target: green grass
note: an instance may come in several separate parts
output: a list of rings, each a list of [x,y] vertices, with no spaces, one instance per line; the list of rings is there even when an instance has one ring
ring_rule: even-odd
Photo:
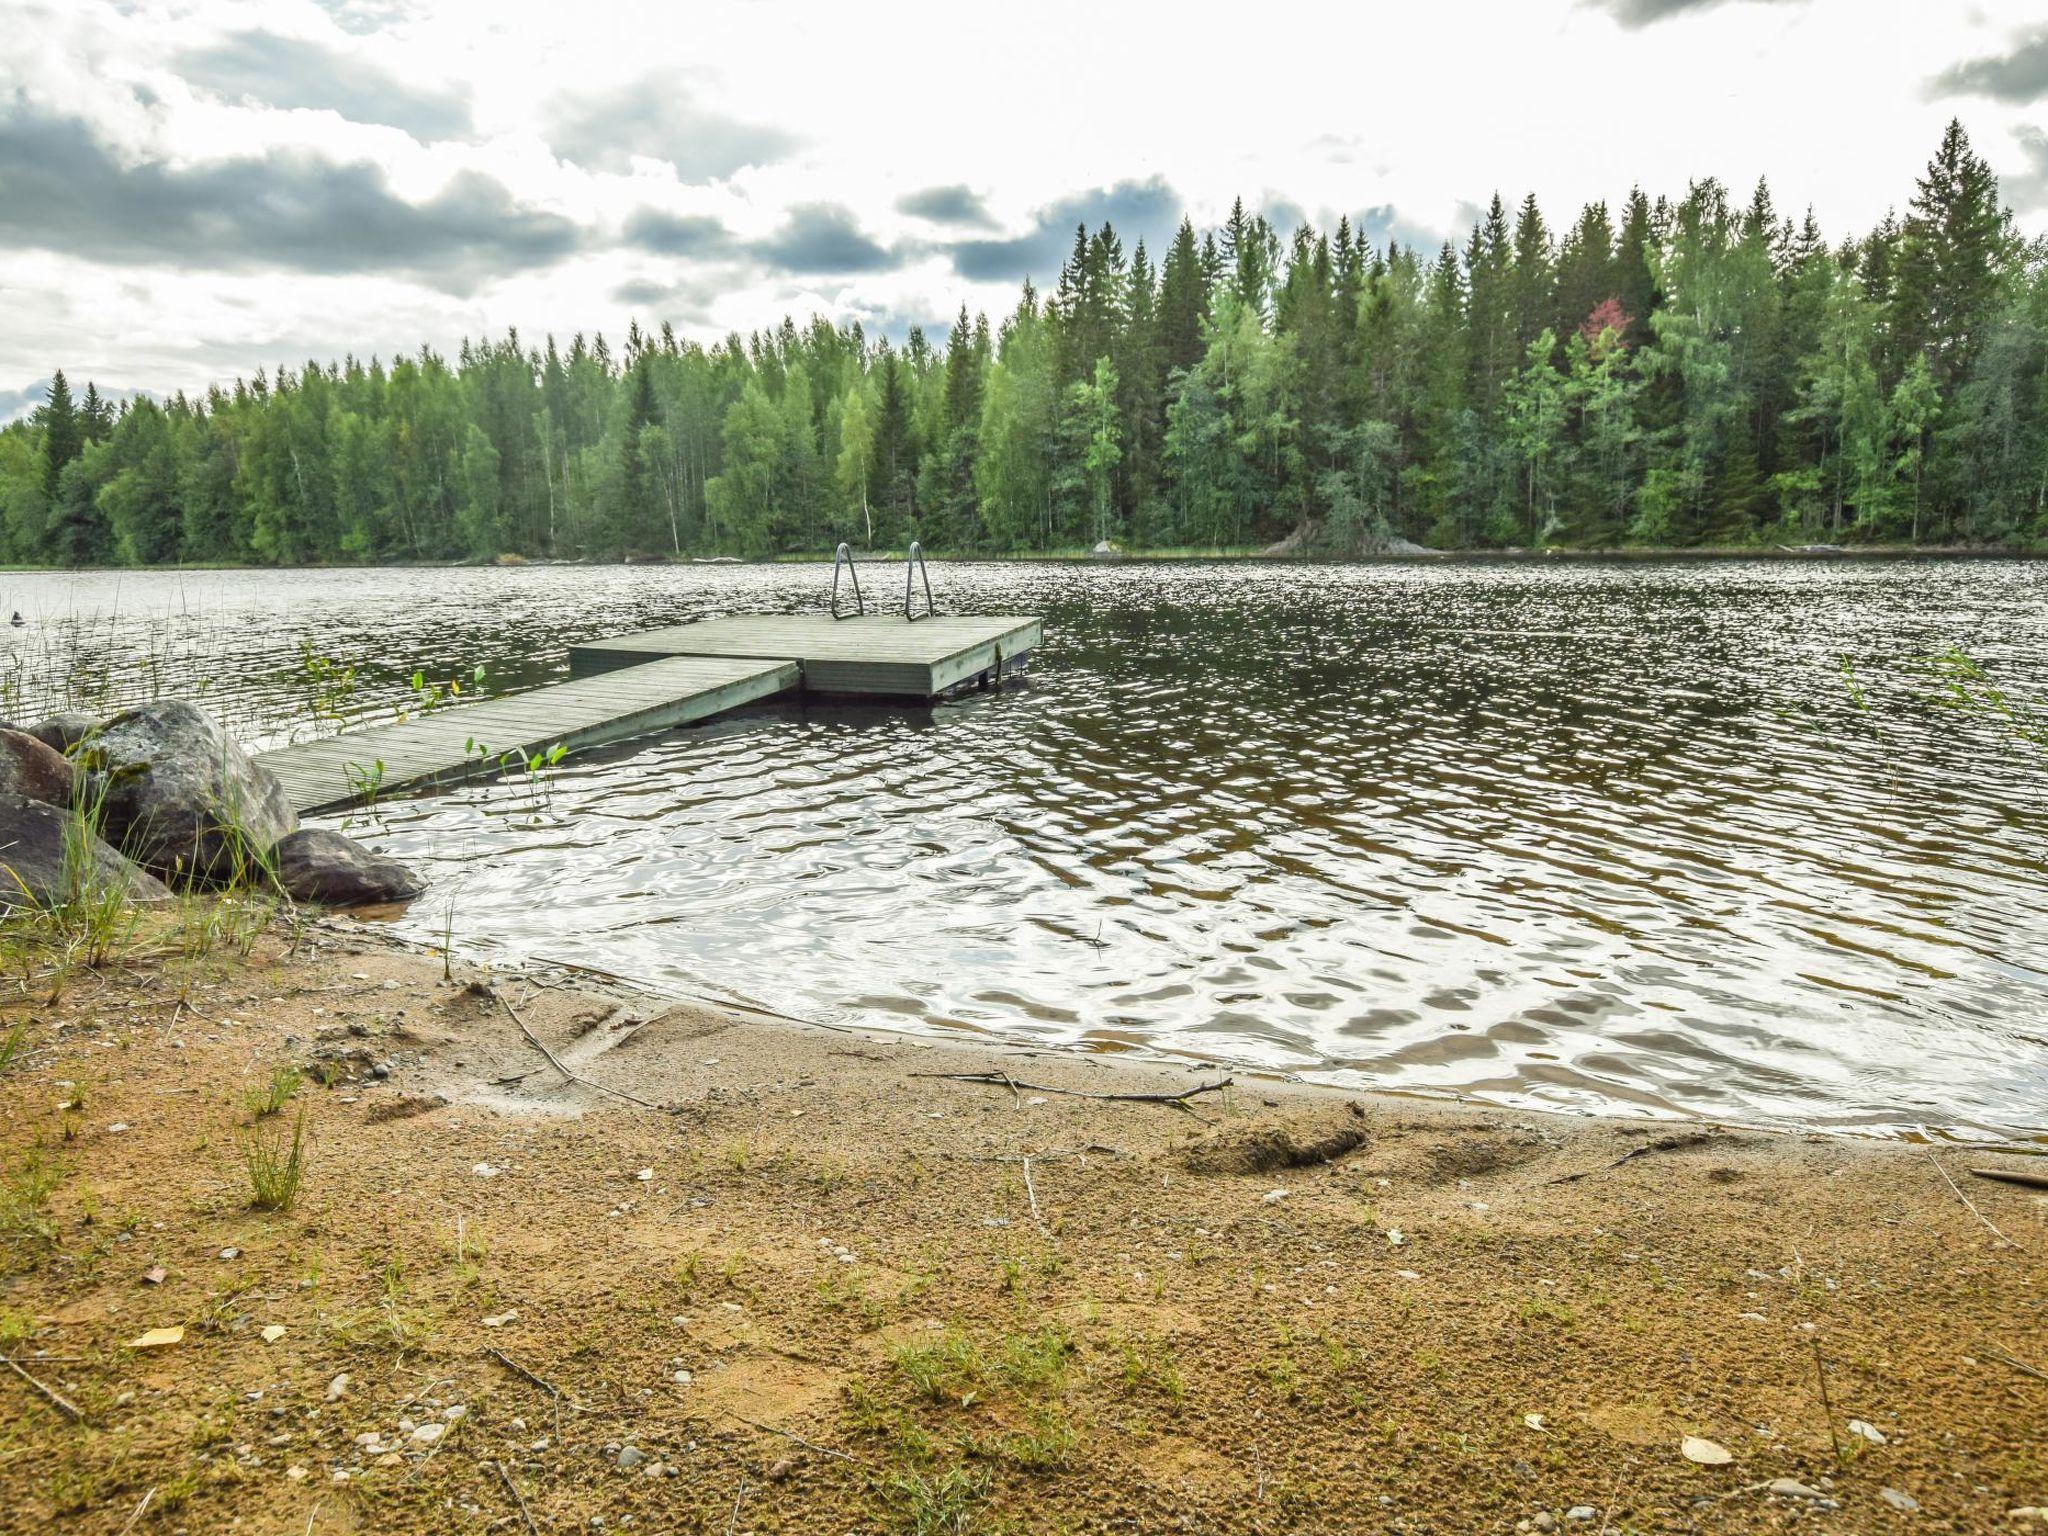
[[[281,1127],[274,1135],[253,1129],[244,1141],[244,1159],[251,1191],[250,1205],[257,1209],[283,1212],[290,1209],[298,1197],[306,1171],[305,1112],[302,1107],[287,1138]]]
[[[304,1082],[303,1074],[296,1068],[287,1064],[274,1068],[268,1080],[263,1086],[245,1091],[243,1103],[252,1120],[262,1119],[278,1113],[295,1095]]]

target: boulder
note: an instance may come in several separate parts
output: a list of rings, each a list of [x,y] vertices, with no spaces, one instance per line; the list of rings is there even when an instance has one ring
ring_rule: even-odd
[[[18,794],[0,793],[0,906],[18,908],[32,902],[40,907],[60,905],[82,895],[113,888],[124,889],[131,900],[141,902],[167,900],[171,894],[162,883],[97,838],[91,838],[75,857],[67,857],[67,835],[73,835],[74,818],[50,805]]]
[[[72,764],[57,750],[34,736],[9,728],[0,728],[0,792],[19,795],[54,806],[68,808],[72,802],[75,773]]]
[[[179,882],[232,879],[254,855],[266,852],[297,827],[297,819],[276,776],[254,763],[208,714],[181,700],[150,704],[115,716],[89,743],[84,756],[94,775],[93,791],[104,791],[103,824],[106,838],[148,869]]]
[[[296,901],[343,907],[394,903],[411,900],[422,893],[425,884],[408,868],[334,831],[305,827],[282,838],[272,851],[279,884]]]
[[[72,749],[96,730],[99,722],[91,715],[76,711],[61,711],[26,729],[25,733],[60,753],[69,754]]]

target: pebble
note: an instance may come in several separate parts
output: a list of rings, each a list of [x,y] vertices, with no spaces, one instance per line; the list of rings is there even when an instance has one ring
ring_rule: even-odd
[[[1535,1529],[1542,1532],[1553,1532],[1557,1523],[1555,1516],[1548,1511],[1541,1511],[1534,1517],[1533,1524]]]
[[[1906,1492],[1888,1486],[1880,1488],[1879,1496],[1891,1507],[1902,1512],[1917,1512],[1920,1507],[1916,1499]]]
[[[676,1385],[688,1385],[693,1379],[693,1373],[686,1369],[680,1369],[673,1372],[672,1379]]]
[[[341,1400],[346,1394],[350,1380],[349,1374],[344,1372],[336,1375],[330,1382],[326,1392],[326,1400],[331,1403]]]
[[[635,1446],[627,1445],[622,1448],[618,1454],[617,1464],[621,1470],[631,1470],[646,1460],[645,1453]]]
[[[1597,1518],[1598,1512],[1594,1506],[1586,1505],[1579,1505],[1569,1508],[1565,1517],[1567,1521],[1583,1523],[1592,1521]]]
[[[1767,1492],[1777,1495],[1815,1500],[1823,1499],[1824,1495],[1821,1491],[1790,1477],[1781,1477],[1771,1481],[1767,1486]]]
[[[415,1443],[431,1447],[439,1442],[446,1432],[447,1425],[439,1422],[429,1422],[420,1425],[412,1431],[411,1438]]]

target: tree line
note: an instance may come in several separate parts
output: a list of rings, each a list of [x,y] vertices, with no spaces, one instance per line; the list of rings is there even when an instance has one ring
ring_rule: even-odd
[[[618,352],[601,335],[531,348],[516,333],[459,350],[282,369],[203,394],[109,406],[90,383],[79,399],[60,372],[34,415],[0,430],[0,540],[12,561],[41,564],[269,563],[830,550],[835,542],[968,553],[1067,549],[1107,540],[1150,548],[1289,547],[1343,556],[1412,543],[1443,548],[1871,542],[2021,543],[2048,536],[2048,240],[2023,238],[1960,124],[1952,122],[1901,218],[1839,243],[1778,212],[1763,182],[1744,204],[1710,178],[1675,202],[1632,191],[1617,214],[1595,202],[1557,232],[1530,195],[1512,213],[1497,196],[1466,242],[1433,253],[1302,227],[1287,237],[1239,203],[1221,228],[1200,235],[1185,219],[1161,257],[1084,226],[1049,296],[1028,283],[996,325],[963,309],[939,346],[913,328],[900,346],[818,318],[706,347],[633,325]]]

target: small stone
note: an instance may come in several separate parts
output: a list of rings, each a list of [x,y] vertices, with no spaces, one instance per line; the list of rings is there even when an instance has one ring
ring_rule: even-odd
[[[462,1404],[454,1404],[442,1409],[442,1419],[446,1422],[452,1424],[458,1422],[466,1416],[467,1412],[466,1406]]]
[[[1567,1510],[1565,1517],[1567,1521],[1582,1523],[1590,1522],[1597,1518],[1598,1512],[1594,1506],[1586,1505],[1577,1505]]]
[[[1918,1512],[1920,1506],[1913,1496],[1901,1490],[1887,1486],[1880,1488],[1879,1495],[1889,1506],[1896,1510],[1907,1513]]]
[[[350,1380],[349,1374],[344,1372],[336,1375],[330,1382],[325,1394],[326,1400],[331,1403],[341,1400],[347,1393]]]
[[[1790,1477],[1780,1477],[1771,1481],[1767,1486],[1767,1492],[1775,1495],[1813,1500],[1819,1500],[1826,1497],[1821,1491]]]
[[[1540,1532],[1550,1532],[1555,1530],[1557,1523],[1555,1516],[1548,1511],[1541,1511],[1534,1517],[1532,1523],[1535,1529]]]
[[[672,1375],[673,1382],[678,1385],[689,1385],[693,1378],[692,1372],[686,1369],[678,1369]]]
[[[263,1342],[270,1344],[276,1343],[284,1337],[287,1331],[283,1325],[272,1324],[264,1327],[260,1332],[260,1336]]]
[[[229,1261],[240,1257],[240,1251],[238,1247],[230,1246],[220,1250],[218,1256],[220,1260]]]
[[[1860,1419],[1849,1419],[1847,1426],[1851,1433],[1855,1434],[1874,1444],[1881,1445],[1888,1444],[1887,1437],[1874,1426]]]
[[[1276,1204],[1289,1197],[1290,1191],[1284,1188],[1276,1188],[1262,1195],[1262,1203],[1270,1205]]]
[[[447,1427],[444,1423],[430,1421],[419,1425],[412,1431],[411,1438],[414,1443],[430,1447],[436,1445],[445,1435]]]
[[[626,1444],[618,1453],[617,1464],[621,1470],[630,1470],[642,1464],[646,1459],[645,1453],[635,1446]]]
[[[292,1465],[287,1468],[285,1474],[287,1478],[295,1482],[303,1482],[307,1476],[307,1472],[302,1466]]]
[[[766,1471],[766,1479],[771,1482],[780,1482],[786,1480],[794,1469],[795,1463],[791,1458],[784,1457],[778,1460]]]
[[[1716,1442],[1695,1436],[1687,1436],[1681,1442],[1681,1453],[1688,1460],[1697,1464],[1711,1466],[1725,1465],[1732,1461],[1732,1453],[1725,1447]]]

